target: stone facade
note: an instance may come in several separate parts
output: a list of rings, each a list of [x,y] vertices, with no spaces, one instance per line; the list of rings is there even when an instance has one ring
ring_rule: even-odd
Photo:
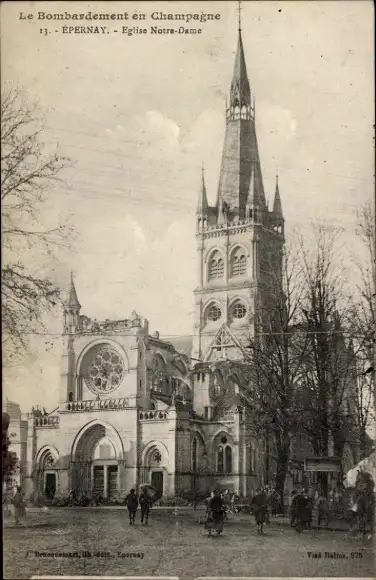
[[[145,483],[153,485],[165,497],[189,492],[206,493],[215,486],[229,489],[245,497],[265,480],[265,443],[252,438],[246,428],[250,420],[242,403],[236,376],[228,378],[225,389],[217,381],[216,365],[220,360],[243,360],[248,340],[254,336],[270,299],[265,273],[271,264],[277,275],[281,268],[281,251],[284,241],[284,221],[278,183],[275,191],[273,209],[269,211],[265,196],[256,133],[255,108],[248,79],[240,30],[238,46],[225,121],[226,131],[216,206],[209,206],[203,173],[196,218],[198,283],[194,293],[195,307],[193,340],[169,342],[160,339],[158,334],[150,335],[147,321],[134,312],[125,320],[99,322],[82,315],[73,278],[66,306],[63,338],[64,350],[61,362],[59,407],[50,414],[34,408],[25,419],[14,409],[10,429],[13,449],[18,451],[22,466],[20,477],[26,492],[49,497],[67,496],[72,489],[90,494],[97,492],[110,499],[122,498],[129,489]],[[272,452],[270,462],[273,471]]]

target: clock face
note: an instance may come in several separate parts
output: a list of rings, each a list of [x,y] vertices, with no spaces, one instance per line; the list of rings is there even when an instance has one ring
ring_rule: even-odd
[[[89,351],[85,357],[84,366],[84,378],[87,385],[94,393],[107,393],[113,391],[119,387],[124,376],[125,370],[123,359],[119,352],[111,346],[107,345],[99,345]]]

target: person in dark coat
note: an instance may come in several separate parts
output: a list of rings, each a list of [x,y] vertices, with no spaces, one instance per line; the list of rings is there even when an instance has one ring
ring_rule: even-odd
[[[302,490],[294,495],[291,506],[291,524],[299,534],[304,527],[308,527],[310,518],[311,511],[309,506],[308,495]]]
[[[264,534],[263,527],[267,517],[268,509],[268,497],[263,489],[258,489],[255,495],[252,500],[253,513],[254,513],[257,526],[257,530],[259,534]]]
[[[208,518],[206,524],[206,530],[207,528],[210,536],[213,527],[216,531],[218,536],[222,532],[225,512],[225,506],[224,501],[219,492],[215,490],[212,497],[210,499],[208,505]]]
[[[139,497],[139,501],[141,509],[141,523],[145,523],[145,525],[148,525],[148,520],[150,511],[152,504],[152,500],[146,488],[142,488],[142,490]]]
[[[127,506],[129,515],[129,524],[131,525],[135,523],[135,519],[138,506],[138,499],[134,489],[131,489],[130,492],[125,499],[125,502]]]

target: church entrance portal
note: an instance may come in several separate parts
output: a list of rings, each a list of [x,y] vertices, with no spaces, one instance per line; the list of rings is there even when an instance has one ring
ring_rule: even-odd
[[[45,484],[44,495],[45,495],[47,499],[53,499],[55,495],[56,491],[56,474],[54,473],[46,473],[45,478]]]
[[[102,497],[112,498],[116,496],[118,489],[117,481],[118,473],[118,465],[97,465],[93,464],[93,480],[92,491],[97,494],[104,496]]]
[[[55,497],[57,486],[57,473],[55,469],[57,454],[49,448],[46,448],[41,454],[38,461],[37,470],[37,485],[38,493],[46,499],[51,500]]]
[[[103,424],[95,424],[85,431],[78,442],[72,463],[72,488],[77,494],[84,493],[88,495],[96,494],[109,499],[113,499],[117,496],[119,489],[119,477],[118,460],[115,447],[111,439],[111,435]]]
[[[162,497],[163,495],[163,490],[164,476],[163,471],[153,471],[151,477],[151,484],[154,489],[158,492],[158,496]]]

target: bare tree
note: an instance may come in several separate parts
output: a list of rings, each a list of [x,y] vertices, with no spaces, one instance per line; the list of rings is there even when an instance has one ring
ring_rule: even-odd
[[[307,345],[307,335],[302,331],[301,311],[304,289],[304,281],[302,267],[297,252],[286,248],[278,260],[269,260],[267,255],[262,265],[259,309],[259,320],[257,326],[260,332],[251,342],[248,363],[251,379],[248,383],[247,397],[258,418],[258,427],[266,440],[266,478],[269,479],[269,466],[270,442],[273,442],[276,453],[276,477],[275,484],[276,490],[282,499],[290,454],[290,445],[292,437],[296,433],[298,415],[296,390],[300,382]]]
[[[375,394],[376,373],[374,367],[374,348],[376,327],[375,288],[376,273],[375,268],[375,225],[372,218],[371,203],[367,203],[358,211],[358,224],[357,233],[366,252],[366,260],[356,260],[358,272],[357,298],[354,302],[351,310],[353,339],[357,357],[357,388],[354,397],[354,404],[356,409],[359,432],[359,439],[361,455],[365,455],[367,451],[367,432],[375,418]]]
[[[49,229],[43,227],[41,212],[52,191],[53,182],[60,180],[60,171],[69,164],[68,160],[55,153],[47,153],[43,140],[43,125],[37,104],[30,105],[22,91],[12,87],[2,93],[1,110],[1,185],[3,250],[2,275],[2,324],[6,355],[12,357],[27,347],[27,335],[35,330],[36,326],[41,323],[44,313],[55,306],[59,297],[59,290],[50,278],[39,273],[34,261],[24,257],[32,252],[47,254],[58,244],[62,244],[69,231],[61,224]]]
[[[301,247],[305,280],[304,315],[309,347],[306,353],[303,379],[299,394],[301,398],[300,408],[301,430],[306,433],[316,456],[327,457],[332,454],[341,456],[344,444],[349,435],[354,419],[345,407],[354,388],[354,354],[351,342],[349,343],[346,337],[348,319],[346,297],[344,290],[344,280],[339,243],[341,235],[339,231],[329,230],[320,225],[315,231],[315,243],[312,250],[308,251],[301,240]],[[327,473],[319,473],[323,492],[327,492]]]

